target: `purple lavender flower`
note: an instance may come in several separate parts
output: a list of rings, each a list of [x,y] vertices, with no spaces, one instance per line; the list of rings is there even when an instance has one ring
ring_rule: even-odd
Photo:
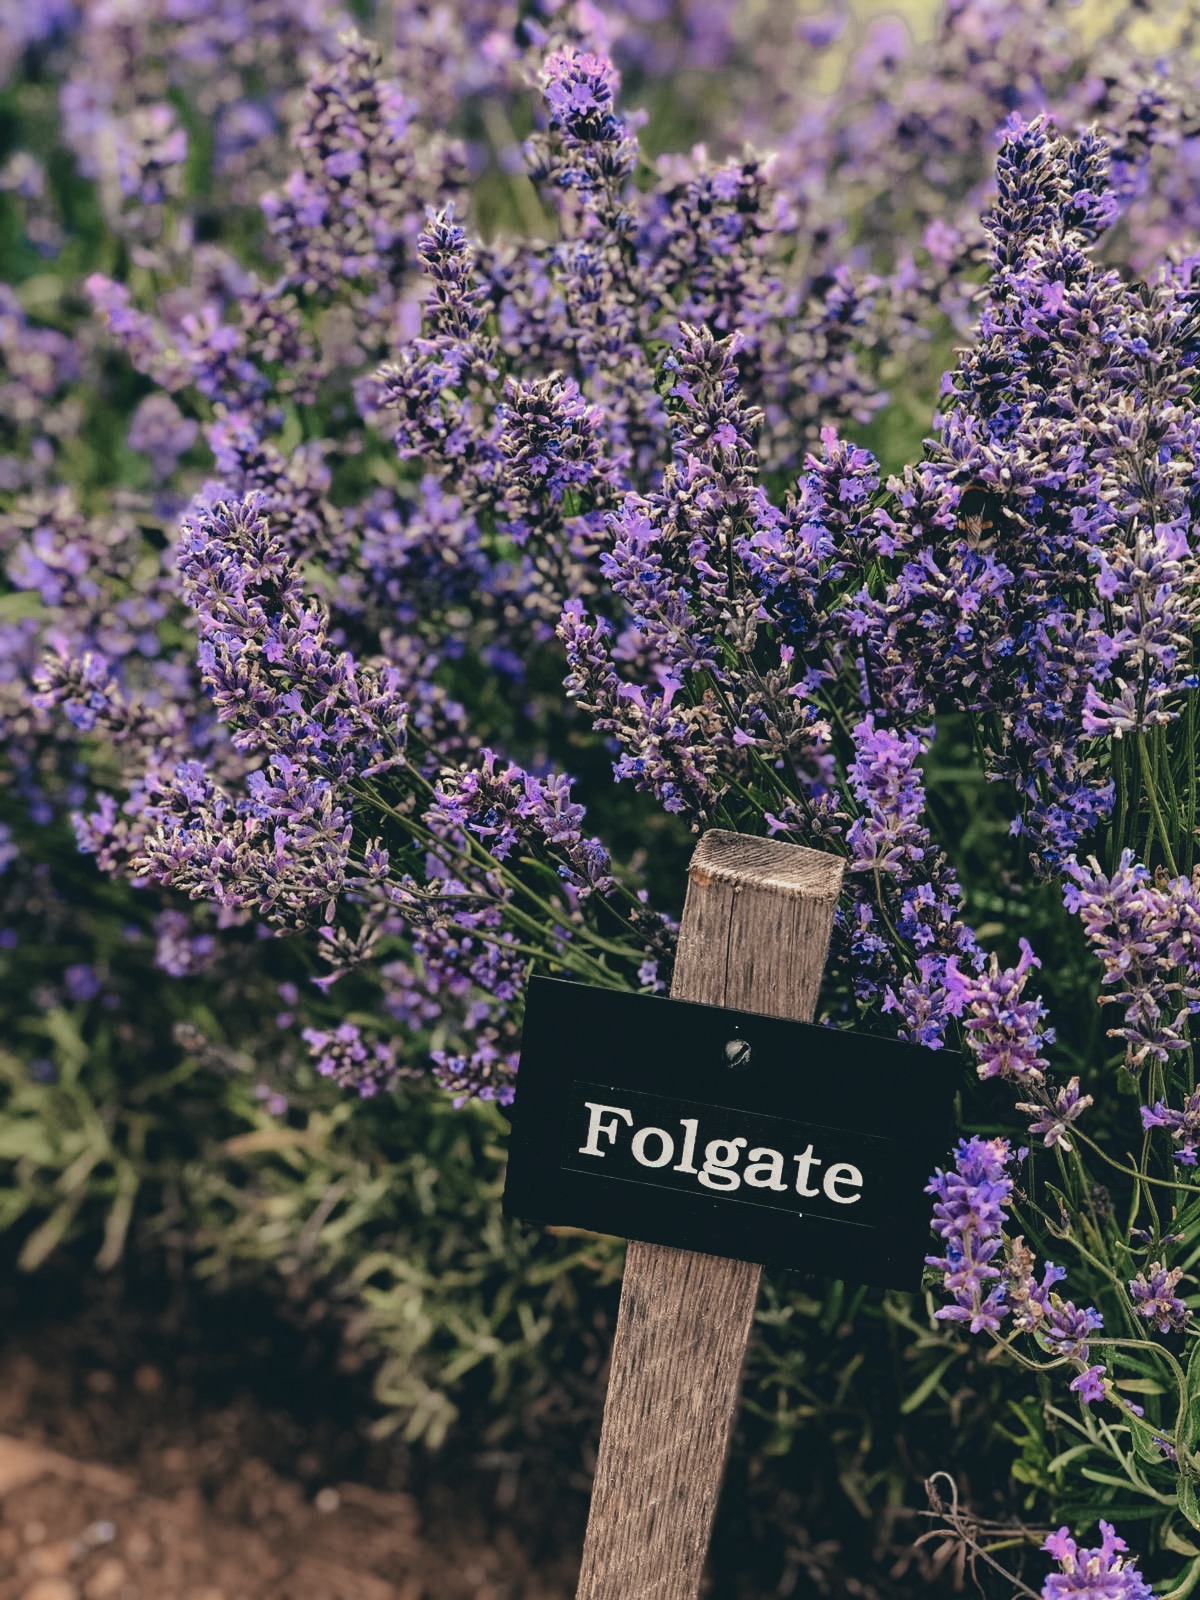
[[[454,1098],[455,1104],[462,1105],[471,1097],[494,1102],[501,1106],[511,1104],[515,1094],[514,1080],[520,1052],[501,1049],[495,1030],[481,1029],[476,1032],[473,1049],[463,1052],[435,1051],[431,1057],[434,1079]]]
[[[1089,1341],[1092,1335],[1103,1328],[1103,1316],[1093,1307],[1082,1308],[1056,1295],[1051,1295],[1045,1309],[1045,1315],[1037,1330],[1046,1347],[1052,1354],[1066,1356],[1086,1364],[1090,1355]]]
[[[1088,1595],[1103,1596],[1105,1600],[1152,1600],[1152,1590],[1125,1555],[1128,1549],[1126,1542],[1117,1535],[1112,1525],[1100,1519],[1101,1544],[1098,1548],[1080,1549],[1065,1526],[1046,1538],[1042,1548],[1060,1563],[1061,1572],[1046,1577],[1042,1591],[1043,1600],[1069,1600]]]
[[[1103,1328],[1102,1316],[1092,1307],[1080,1308],[1059,1294],[1054,1286],[1067,1278],[1065,1270],[1050,1262],[1045,1262],[1040,1283],[1035,1275],[1036,1259],[1022,1237],[1010,1241],[1007,1251],[1006,1280],[1007,1303],[1016,1328],[1033,1334],[1041,1346],[1054,1356],[1066,1356],[1085,1366],[1090,1360],[1089,1337]],[[1081,1393],[1084,1403],[1091,1403],[1104,1367],[1082,1371],[1070,1387]]]
[[[426,814],[426,824],[438,833],[450,830],[465,830],[484,841],[491,856],[502,862],[519,849],[552,847],[565,858],[557,871],[561,883],[578,902],[614,887],[610,857],[598,840],[582,836],[583,807],[570,799],[571,780],[561,773],[542,779],[511,762],[502,768],[494,751],[482,750],[477,768],[443,776],[434,805]]]
[[[259,916],[283,926],[312,926],[333,921],[338,900],[354,876],[350,850],[353,826],[346,811],[336,802],[331,785],[281,754],[272,754],[267,767],[249,775],[247,798],[235,800],[198,761],[182,763],[174,773],[148,783],[147,830],[132,854],[130,871],[228,909],[253,909]],[[81,842],[97,849],[108,842],[92,818],[87,820],[96,837]]]
[[[130,448],[149,457],[156,477],[163,480],[170,477],[180,456],[192,448],[199,436],[199,425],[193,420],[184,416],[168,395],[155,392],[140,402],[131,419],[127,437]]]
[[[974,1136],[958,1143],[953,1171],[938,1169],[925,1190],[936,1196],[932,1226],[946,1244],[944,1257],[926,1257],[927,1263],[944,1271],[943,1286],[954,1302],[936,1311],[938,1319],[966,1321],[971,1332],[997,1331],[1007,1308],[1003,1271],[992,1262],[1002,1247],[1003,1213],[1011,1198],[1013,1183],[1006,1170],[1013,1156],[1005,1139],[984,1140]]]
[[[177,391],[187,383],[190,375],[187,365],[154,317],[133,305],[128,287],[99,273],[92,273],[83,285],[109,333],[118,341],[136,371],[152,378],[169,391]]]
[[[91,963],[76,963],[66,967],[63,972],[63,982],[66,995],[69,1000],[76,1003],[88,1003],[102,992],[103,985],[102,978]]]
[[[1069,1152],[1073,1147],[1066,1136],[1069,1126],[1095,1102],[1091,1095],[1080,1095],[1080,1079],[1076,1076],[1071,1078],[1066,1086],[1060,1087],[1042,1103],[1019,1103],[1015,1108],[1038,1118],[1029,1127],[1029,1134],[1041,1136],[1046,1149],[1057,1146]]]
[[[1197,1166],[1200,1141],[1200,1088],[1186,1096],[1181,1109],[1169,1108],[1163,1099],[1158,1100],[1152,1107],[1142,1106],[1140,1113],[1143,1128],[1165,1127],[1170,1129],[1172,1141],[1179,1146],[1174,1159],[1184,1166]]]
[[[1102,986],[1118,992],[1101,996],[1101,1003],[1122,1005],[1125,1025],[1109,1030],[1109,1036],[1125,1040],[1128,1065],[1135,1068],[1148,1059],[1165,1062],[1171,1055],[1188,1048],[1187,1024],[1190,1013],[1200,1007],[1200,893],[1192,879],[1182,876],[1158,881],[1126,848],[1112,876],[1106,876],[1093,856],[1086,867],[1073,860],[1065,865],[1064,905],[1081,919],[1088,943],[1103,965]]]
[[[1120,738],[1170,722],[1179,715],[1181,691],[1195,689],[1189,648],[1192,631],[1200,617],[1200,574],[1188,543],[1189,518],[1185,515],[1172,522],[1160,522],[1148,530],[1137,525],[1125,538],[1093,552],[1099,572],[1095,584],[1118,628],[1115,638],[1119,651],[1110,662],[1102,685],[1090,684],[1081,720],[1084,732]]]
[[[187,157],[188,143],[186,131],[177,123],[174,107],[162,102],[138,108],[116,124],[116,171],[122,197],[139,207],[160,206],[180,192],[183,164]]]
[[[1107,1398],[1104,1382],[1106,1375],[1105,1367],[1099,1365],[1088,1367],[1073,1379],[1069,1386],[1070,1390],[1078,1395],[1082,1404],[1091,1405],[1099,1403]]]
[[[886,985],[881,1010],[896,1015],[900,1022],[900,1036],[931,1049],[944,1048],[946,1032],[957,1013],[944,981],[946,957],[925,955],[918,959],[916,974],[905,974],[897,986]],[[886,961],[890,953],[885,947],[874,947],[870,931],[875,921],[870,905],[859,904],[861,921],[852,937],[853,945],[862,960],[862,967],[867,970],[881,959]]]
[[[992,954],[987,971],[978,974],[962,973],[953,959],[946,964],[945,981],[955,1012],[963,1017],[963,1026],[977,1058],[977,1070],[980,1078],[1004,1077],[1017,1082],[1040,1083],[1048,1063],[1042,1050],[1054,1041],[1054,1029],[1042,1026],[1048,1012],[1042,999],[1021,999],[1030,973],[1041,964],[1024,938],[1019,941],[1021,954],[1016,967],[1001,969],[997,955]]]
[[[846,838],[851,850],[851,871],[873,872],[905,880],[918,870],[931,843],[927,829],[921,820],[926,798],[915,766],[918,758],[928,750],[933,731],[927,728],[898,734],[876,726],[874,717],[866,717],[854,730],[855,760],[847,767],[851,790],[865,813],[850,827]]]
[[[1153,1323],[1160,1333],[1182,1330],[1191,1319],[1191,1310],[1175,1291],[1184,1274],[1182,1268],[1167,1269],[1161,1262],[1153,1261],[1129,1283],[1129,1289],[1138,1315]]]
[[[360,665],[349,652],[331,647],[327,612],[305,596],[285,546],[261,512],[263,497],[254,493],[241,502],[199,502],[184,523],[179,562],[183,592],[195,610],[200,636],[198,655],[204,683],[219,713],[235,725],[234,743],[242,750],[271,750],[337,776],[379,774],[403,762],[407,708],[398,691],[398,674],[385,663]]]
[[[496,415],[500,428],[498,446],[505,465],[499,486],[503,495],[503,529],[518,547],[531,543],[534,562],[550,570],[560,595],[577,589],[595,552],[606,509],[615,503],[621,482],[620,469],[605,458],[600,410],[588,404],[574,381],[555,378],[525,383],[509,378]]]
[[[369,292],[396,281],[415,242],[425,205],[437,201],[447,162],[456,160],[444,141],[426,131],[418,138],[412,128],[416,108],[396,82],[383,76],[378,47],[352,32],[341,39],[336,61],[315,71],[307,87],[304,117],[296,141],[302,164],[290,176],[281,191],[268,192],[261,203],[271,229],[290,259],[289,278],[309,293]]]
[[[212,934],[197,932],[191,918],[184,912],[167,909],[159,913],[155,920],[156,944],[155,965],[173,977],[191,976],[203,971],[209,966],[216,952],[216,939]]]
[[[633,173],[638,148],[613,105],[619,79],[611,61],[597,53],[568,48],[549,54],[542,69],[542,85],[549,116],[549,139],[531,141],[530,154],[534,176],[543,176],[561,187],[583,196],[598,188],[613,193]]]
[[[363,1100],[394,1088],[400,1076],[394,1042],[368,1036],[354,1023],[347,1021],[330,1030],[307,1028],[302,1032],[317,1071],[344,1088],[353,1088]]]
[[[947,1243],[944,1257],[926,1257],[927,1264],[943,1270],[943,1286],[954,1302],[934,1313],[940,1319],[967,1322],[970,1332],[998,1332],[1004,1318],[1011,1316],[1014,1328],[1031,1334],[1051,1356],[1067,1357],[1081,1368],[1071,1387],[1087,1405],[1104,1396],[1104,1367],[1089,1367],[1091,1336],[1103,1328],[1102,1318],[1094,1307],[1081,1308],[1058,1293],[1054,1287],[1066,1278],[1065,1270],[1047,1261],[1039,1282],[1034,1254],[1020,1237],[1007,1241],[1003,1233],[1004,1212],[1011,1204],[1013,1182],[1006,1169],[1013,1158],[1007,1139],[959,1141],[953,1173],[938,1169],[925,1191],[937,1196],[932,1227]]]

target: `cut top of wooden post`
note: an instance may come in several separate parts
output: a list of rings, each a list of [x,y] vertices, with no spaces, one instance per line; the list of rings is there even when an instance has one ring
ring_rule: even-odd
[[[627,1261],[577,1600],[696,1600],[740,1388],[741,1371],[762,1270],[751,1264],[631,1241]],[[840,858],[802,847],[715,830],[703,835],[692,858],[671,997],[808,1022],[815,1009],[844,868]]]
[[[785,843],[714,830],[703,835],[692,858],[672,989],[673,998],[778,1016],[793,1021],[810,1021],[815,1010],[844,869],[840,857]]]

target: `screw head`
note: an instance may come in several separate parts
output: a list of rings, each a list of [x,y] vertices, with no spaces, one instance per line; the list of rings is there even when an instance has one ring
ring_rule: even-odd
[[[728,1041],[724,1048],[725,1062],[732,1069],[742,1069],[748,1066],[751,1058],[751,1048],[747,1041],[740,1038],[735,1038]]]

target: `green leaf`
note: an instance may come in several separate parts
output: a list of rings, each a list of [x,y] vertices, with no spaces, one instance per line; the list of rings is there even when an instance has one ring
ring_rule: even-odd
[[[55,1047],[55,1051],[63,1082],[72,1082],[88,1060],[89,1050],[80,1030],[79,1019],[60,1006],[45,1013],[41,1020],[41,1030]]]
[[[1081,1443],[1065,1450],[1048,1462],[1046,1469],[1048,1475],[1059,1472],[1066,1464],[1082,1455],[1087,1455],[1095,1448],[1091,1443]]]
[[[53,1149],[46,1132],[41,1126],[31,1120],[23,1118],[0,1126],[0,1160],[16,1161],[24,1159],[30,1160],[41,1167],[53,1164]]]
[[[899,1408],[902,1415],[907,1415],[917,1410],[936,1389],[946,1371],[958,1358],[958,1352],[953,1352],[941,1361],[918,1385],[916,1389],[904,1399]]]
[[[122,1161],[118,1167],[116,1193],[106,1220],[102,1246],[95,1260],[95,1266],[102,1273],[116,1266],[122,1255],[133,1214],[140,1181],[137,1171],[130,1163]]]
[[[1186,1370],[1187,1403],[1185,1407],[1185,1414],[1180,1423],[1180,1445],[1182,1451],[1189,1452],[1195,1449],[1200,1433],[1200,1338],[1193,1342]]]
[[[1200,1546],[1180,1532],[1174,1520],[1168,1520],[1160,1534],[1162,1546],[1173,1553],[1188,1556],[1200,1556]]]
[[[1200,1559],[1193,1561],[1178,1584],[1161,1594],[1158,1600],[1187,1600],[1193,1595],[1200,1580]]]
[[[1200,1530],[1200,1496],[1197,1489],[1197,1479],[1189,1475],[1180,1476],[1177,1492],[1179,1508],[1193,1528]]]
[[[1127,1413],[1124,1422],[1129,1429],[1136,1454],[1144,1461],[1153,1465],[1163,1466],[1165,1457],[1155,1440],[1166,1435],[1159,1433],[1137,1417]]]
[[[27,1239],[18,1257],[18,1267],[23,1271],[31,1272],[37,1270],[62,1241],[75,1218],[84,1194],[79,1191],[60,1203],[51,1214]]]

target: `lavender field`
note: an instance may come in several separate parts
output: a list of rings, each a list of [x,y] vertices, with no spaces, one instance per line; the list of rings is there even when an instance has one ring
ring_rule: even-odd
[[[818,1020],[963,1056],[955,1141],[929,1180],[930,1250],[920,1294],[796,1274],[767,1274],[711,1564],[712,1596],[1200,1597],[1200,1100],[1189,1018],[1200,1010],[1200,117],[1200,8],[1188,3],[956,0],[902,17],[835,0],[824,11],[745,0],[49,0],[0,8],[0,1355],[32,1399],[0,1412],[0,1428],[156,1479],[159,1446],[198,1460],[245,1325],[245,1417],[290,1416],[306,1443],[273,1451],[292,1423],[240,1421],[194,1479],[196,1517],[258,1518],[242,1457],[260,1450],[317,1563],[294,1592],[321,1600],[321,1485],[353,1480],[380,1529],[408,1516],[412,1535],[355,1577],[366,1600],[565,1596],[578,1556],[621,1276],[618,1240],[506,1221],[499,1204],[527,981],[541,973],[621,992],[668,992],[690,851],[710,827],[831,851],[846,865]],[[285,1598],[276,1557],[156,1580],[42,1572],[19,1532],[45,1514],[7,1510],[0,1452],[1,1600]],[[166,1373],[187,1346],[189,1440],[69,1418],[106,1344],[105,1371]]]

